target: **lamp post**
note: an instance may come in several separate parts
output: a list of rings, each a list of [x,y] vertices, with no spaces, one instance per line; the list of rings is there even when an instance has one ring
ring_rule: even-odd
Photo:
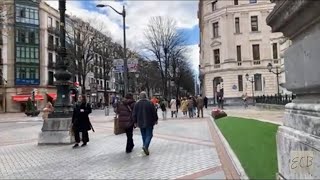
[[[253,105],[255,105],[255,101],[254,98],[255,100],[254,96],[254,92],[253,83],[255,82],[253,77],[249,78],[249,74],[246,74],[245,76],[247,81],[251,82],[252,86],[252,97]]]
[[[267,68],[269,71],[270,72],[271,72],[276,75],[277,81],[277,93],[279,97],[280,95],[279,80],[279,75],[285,71],[279,71],[279,67],[276,66],[276,72],[272,71],[273,66],[272,65],[270,62],[267,66]]]
[[[124,64],[124,94],[127,94],[129,88],[128,75],[128,69],[126,53],[126,21],[125,22],[126,13],[125,6],[123,6],[123,8],[122,12],[120,12],[115,9],[111,6],[109,5],[99,4],[95,7],[103,8],[101,7],[108,7],[110,8],[118,14],[122,16],[123,18],[123,41],[124,51],[123,49],[124,57],[123,56]]]
[[[72,116],[72,106],[70,103],[70,86],[72,83],[70,80],[72,76],[70,72],[69,73],[67,69],[68,67],[68,63],[66,59],[67,54],[66,50],[66,46],[65,37],[66,36],[65,23],[66,0],[59,0],[60,23],[60,46],[58,54],[59,54],[59,57],[57,61],[57,70],[54,76],[56,80],[55,84],[57,88],[57,99],[54,105],[55,109],[54,113],[49,114],[49,117],[58,118],[58,117],[67,118]]]
[[[60,38],[59,57],[57,61],[57,69],[54,75],[56,79],[55,84],[57,88],[57,99],[54,105],[54,111],[48,115],[49,119],[43,122],[43,126],[39,135],[38,142],[39,145],[56,144],[69,144],[74,142],[74,138],[69,133],[70,126],[72,122],[73,109],[70,100],[70,92],[72,83],[71,80],[72,75],[67,69],[69,65],[66,59],[66,45],[65,38],[66,34],[65,29],[65,22],[66,14],[65,16],[66,6],[66,0],[59,0],[60,24]]]

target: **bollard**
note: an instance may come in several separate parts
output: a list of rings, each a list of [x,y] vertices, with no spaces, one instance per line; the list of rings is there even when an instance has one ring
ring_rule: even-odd
[[[105,111],[105,116],[109,116],[109,106],[106,106]]]

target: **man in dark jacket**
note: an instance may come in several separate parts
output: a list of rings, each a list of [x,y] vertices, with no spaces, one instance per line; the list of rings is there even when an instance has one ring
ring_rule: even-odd
[[[149,155],[149,147],[151,140],[153,136],[153,126],[158,123],[158,118],[155,107],[154,106],[151,101],[147,100],[147,96],[145,91],[144,93],[144,91],[140,93],[140,100],[135,104],[133,112],[133,117],[134,121],[140,129],[143,141],[143,150],[146,155]]]
[[[119,122],[119,126],[121,129],[125,129],[127,138],[126,151],[128,153],[132,152],[132,150],[134,146],[133,137],[133,133],[134,123],[132,117],[132,112],[135,104],[135,100],[133,99],[133,95],[129,93],[130,94],[127,94],[122,102],[118,103],[116,110],[118,115]]]

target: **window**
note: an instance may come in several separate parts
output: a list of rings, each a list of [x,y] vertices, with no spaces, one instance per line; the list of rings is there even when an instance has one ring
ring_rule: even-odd
[[[55,45],[58,46],[59,46],[59,38],[57,36],[55,39]]]
[[[219,49],[215,49],[217,50],[214,50],[214,64],[220,64],[220,54]]]
[[[258,16],[251,16],[251,31],[258,31]]]
[[[53,27],[52,25],[52,21],[53,22],[51,17],[48,17],[48,27]]]
[[[21,68],[19,72],[19,76],[17,76],[21,79],[26,79],[26,70]]]
[[[30,79],[36,79],[36,73],[35,69],[30,69],[29,74]]]
[[[253,56],[253,60],[260,60],[260,54],[259,45],[255,44],[253,46],[252,44]]]
[[[217,21],[216,23],[213,23],[213,38],[217,38],[219,35],[219,31],[218,30],[219,26]]]
[[[238,0],[234,0],[234,5],[238,5]]]
[[[31,31],[30,33],[29,31],[29,41],[31,44],[35,44],[36,40],[35,42],[35,32]]]
[[[243,76],[242,75],[238,75],[238,88],[239,86],[238,90],[240,91],[243,91]]]
[[[216,0],[211,3],[212,9],[212,11],[215,11],[217,8],[217,0]]]
[[[20,29],[19,34],[19,42],[25,43],[26,41],[26,36],[25,31],[21,31]]]
[[[255,74],[254,77],[255,91],[262,91],[262,81],[261,74]]]
[[[16,22],[23,23],[38,25],[39,24],[39,20],[38,9],[35,7],[28,6],[24,5],[16,5]]]
[[[53,54],[52,53],[48,53],[48,63],[50,63],[48,64],[53,63]]]
[[[21,8],[20,10],[19,8],[19,17],[25,18],[26,16],[26,9],[25,8]]]
[[[257,0],[249,0],[250,4],[257,3]]]
[[[49,35],[48,40],[48,45],[52,45],[53,47],[54,41],[54,37],[51,35]]]
[[[241,46],[239,45],[235,48],[237,48],[237,61],[239,62],[240,60],[240,63],[242,59],[241,58]]]
[[[59,21],[56,21],[56,29],[59,30],[60,29],[60,25]]]
[[[240,22],[239,17],[236,17],[235,20],[235,33],[240,33]]]
[[[278,59],[278,48],[277,43],[274,43],[272,44],[273,48],[272,46],[273,52],[273,59]]]
[[[48,85],[54,85],[54,73],[50,71],[48,73]]]

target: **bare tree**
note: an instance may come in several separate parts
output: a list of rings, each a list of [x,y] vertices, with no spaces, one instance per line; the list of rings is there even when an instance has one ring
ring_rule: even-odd
[[[14,4],[9,2],[10,1],[1,1],[0,4],[0,36],[5,35],[7,35],[9,28],[12,28],[14,24]]]
[[[186,49],[185,44],[185,37],[182,33],[178,31],[175,20],[165,17],[158,16],[156,17],[152,17],[150,20],[146,30],[145,31],[145,36],[147,40],[145,47],[152,55],[151,59],[156,59],[161,76],[163,92],[165,97],[168,97],[169,83],[171,78],[170,74],[176,74],[175,71],[176,68],[169,68],[173,64],[178,68],[180,60],[178,61],[179,57],[183,55]]]
[[[82,20],[74,18],[70,24],[70,29],[67,30],[67,37],[66,35],[67,40],[68,48],[67,46],[69,61],[70,59],[70,70],[73,74],[77,74],[79,78],[79,82],[85,93],[86,82],[86,78],[89,72],[93,72],[93,60],[95,56],[95,49],[99,33],[100,32],[90,26],[90,23],[82,21]]]

